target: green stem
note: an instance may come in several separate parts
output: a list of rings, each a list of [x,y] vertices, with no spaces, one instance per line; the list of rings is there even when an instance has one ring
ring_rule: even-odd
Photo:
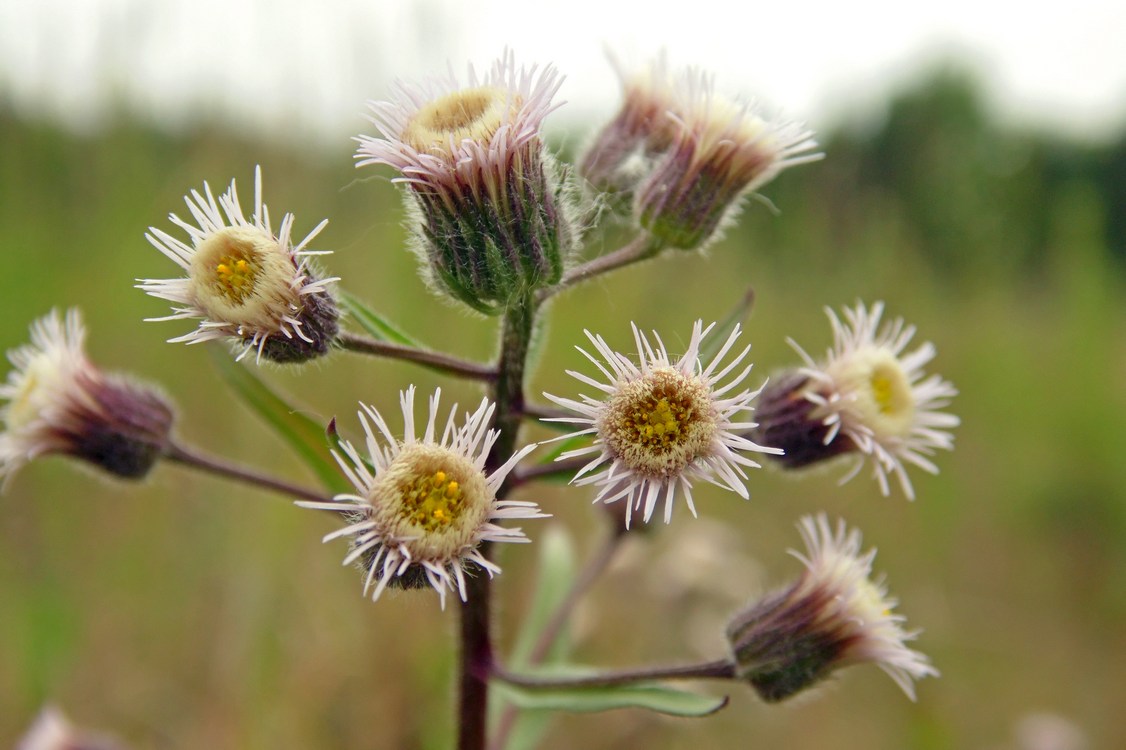
[[[460,359],[438,352],[374,339],[350,332],[341,332],[336,339],[336,344],[344,350],[412,362],[444,374],[484,381],[494,381],[498,373],[494,368]]]
[[[467,597],[460,609],[461,652],[459,661],[458,750],[485,750],[487,741],[488,683],[494,663],[490,633],[490,578],[484,574],[467,579]],[[524,407],[524,380],[527,357],[533,332],[537,302],[530,296],[513,303],[504,313],[499,360],[495,378],[492,382],[492,397],[496,407],[493,426],[501,432],[485,461],[485,473],[491,473],[505,463],[515,450]],[[511,483],[504,483],[496,493],[499,500],[511,490]],[[488,549],[482,549],[482,554],[488,554]]]

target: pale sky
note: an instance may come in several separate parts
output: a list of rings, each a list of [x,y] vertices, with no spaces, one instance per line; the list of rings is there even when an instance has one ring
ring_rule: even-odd
[[[619,88],[602,50],[608,47],[640,63],[664,48],[675,65],[696,65],[714,72],[719,91],[762,101],[815,127],[843,110],[862,114],[873,109],[887,90],[931,61],[954,57],[967,60],[980,71],[1002,114],[1016,119],[1032,119],[1074,134],[1098,136],[1126,123],[1126,3],[1121,0],[1071,0],[1040,13],[1029,3],[952,0],[923,4],[890,0],[812,1],[792,4],[690,0],[618,3],[607,0],[500,1],[270,0],[0,0],[0,96],[13,98],[22,106],[45,107],[79,126],[98,114],[111,94],[163,122],[220,110],[247,128],[337,138],[361,130],[365,100],[384,97],[392,78],[412,79],[470,62],[484,68],[509,45],[520,63],[554,63],[567,77],[560,97],[568,102],[552,120],[565,124],[610,114]]]

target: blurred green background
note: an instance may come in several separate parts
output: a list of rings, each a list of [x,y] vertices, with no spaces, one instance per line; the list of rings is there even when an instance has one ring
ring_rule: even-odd
[[[750,285],[758,299],[747,329],[758,379],[795,362],[786,335],[818,354],[831,342],[822,307],[882,299],[939,347],[932,369],[958,385],[956,452],[939,456],[940,476],[913,474],[919,499],[883,498],[865,473],[839,489],[843,465],[801,476],[756,471],[749,503],[714,488],[700,489],[700,521],[680,509],[672,525],[634,536],[576,618],[577,658],[591,664],[622,665],[719,657],[725,617],[741,602],[796,575],[797,518],[822,509],[862,528],[908,621],[943,676],[922,681],[914,705],[875,667],[852,668],[815,693],[781,706],[765,706],[738,685],[704,684],[700,690],[731,693],[731,705],[714,719],[673,721],[637,711],[559,717],[543,747],[1097,748],[1126,747],[1126,460],[1126,134],[1084,144],[994,121],[971,75],[943,68],[897,92],[881,119],[840,123],[819,134],[827,159],[786,173],[764,191],[780,215],[751,200],[737,228],[703,257],[686,253],[595,281],[554,303],[529,392],[575,393],[566,368],[591,369],[574,350],[587,327],[629,352],[629,320],[658,331],[674,351],[685,343],[694,319],[721,319]],[[390,594],[376,604],[361,598],[359,574],[340,565],[345,546],[319,543],[334,522],[275,497],[163,465],[140,485],[107,481],[65,460],[51,457],[25,468],[0,499],[0,746],[10,746],[45,702],[58,703],[77,723],[113,731],[137,748],[440,748],[450,746],[454,611],[441,612],[433,595]],[[54,307],[81,306],[95,362],[160,384],[179,406],[178,434],[186,441],[308,484],[313,479],[218,379],[205,348],[163,343],[190,328],[188,323],[141,323],[167,307],[130,287],[134,279],[171,277],[177,269],[143,240],[204,179],[218,192],[235,176],[248,199],[256,163],[263,165],[266,200],[276,218],[292,210],[299,237],[328,216],[318,247],[335,250],[325,264],[353,292],[434,347],[484,361],[495,353],[493,322],[468,315],[428,295],[405,248],[399,199],[385,172],[354,171],[347,143],[329,152],[241,139],[217,126],[169,134],[120,118],[84,137],[0,108],[0,242],[10,270],[0,276],[0,348],[25,342],[28,322]],[[397,391],[413,381],[425,392],[438,384],[467,404],[480,397],[474,388],[410,366],[341,354],[301,370],[265,367],[263,375],[322,423],[337,415],[345,435],[356,435],[355,403],[362,398],[397,417]],[[566,525],[583,551],[601,539],[586,491],[554,487],[523,490],[556,518],[524,526],[535,541],[550,524]],[[535,566],[535,544],[502,551],[497,613],[502,653],[519,623]],[[1052,732],[1081,735],[1084,744],[1034,745]],[[593,234],[586,255],[613,249],[613,238]]]

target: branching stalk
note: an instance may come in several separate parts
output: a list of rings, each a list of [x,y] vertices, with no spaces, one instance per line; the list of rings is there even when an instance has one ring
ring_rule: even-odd
[[[493,381],[499,376],[495,368],[464,360],[439,352],[374,339],[350,332],[341,332],[336,339],[337,345],[342,349],[353,352],[412,362],[441,373],[453,376],[489,382]]]
[[[331,502],[332,498],[324,493],[294,485],[256,470],[201,453],[197,450],[173,443],[166,450],[164,455],[166,459],[204,472],[296,498],[317,502]]]

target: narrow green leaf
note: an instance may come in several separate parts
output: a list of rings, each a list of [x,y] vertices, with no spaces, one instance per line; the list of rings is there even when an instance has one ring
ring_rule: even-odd
[[[528,666],[531,653],[552,616],[572,588],[577,574],[576,557],[573,542],[565,528],[559,524],[551,524],[537,544],[539,552],[539,565],[533,589],[534,593],[530,607],[526,614],[509,661],[513,668],[520,669]],[[570,646],[565,628],[558,641]],[[552,655],[559,654],[558,642]]]
[[[573,585],[577,574],[576,557],[573,541],[564,526],[552,523],[537,544],[539,563],[533,589],[533,599],[520,629],[509,663],[519,670],[527,667],[530,654],[552,615],[560,605]],[[549,711],[520,711],[509,735],[506,750],[534,750],[547,732],[552,717]],[[546,661],[550,663],[566,658],[573,644],[565,628],[547,654]],[[491,704],[498,709],[507,707],[507,701],[497,700]]]
[[[668,715],[684,717],[701,717],[716,713],[728,704],[728,696],[706,696],[656,683],[640,683],[622,686],[587,688],[524,688],[498,682],[494,684],[498,692],[508,700],[525,710],[544,711],[597,712],[626,708],[638,708]]]
[[[740,301],[725,318],[716,325],[700,346],[700,361],[706,364],[712,360],[734,330],[736,326],[745,323],[752,311],[755,299],[755,293],[753,287],[749,287]]]
[[[378,313],[372,310],[358,298],[347,291],[339,290],[337,297],[341,305],[366,332],[377,340],[415,347],[421,346],[418,342]]]
[[[233,360],[227,351],[213,346],[210,350],[214,363],[222,378],[252,411],[276,432],[327,488],[334,492],[348,491],[350,487],[337,468],[331,455],[324,427],[289,404],[247,367]]]

